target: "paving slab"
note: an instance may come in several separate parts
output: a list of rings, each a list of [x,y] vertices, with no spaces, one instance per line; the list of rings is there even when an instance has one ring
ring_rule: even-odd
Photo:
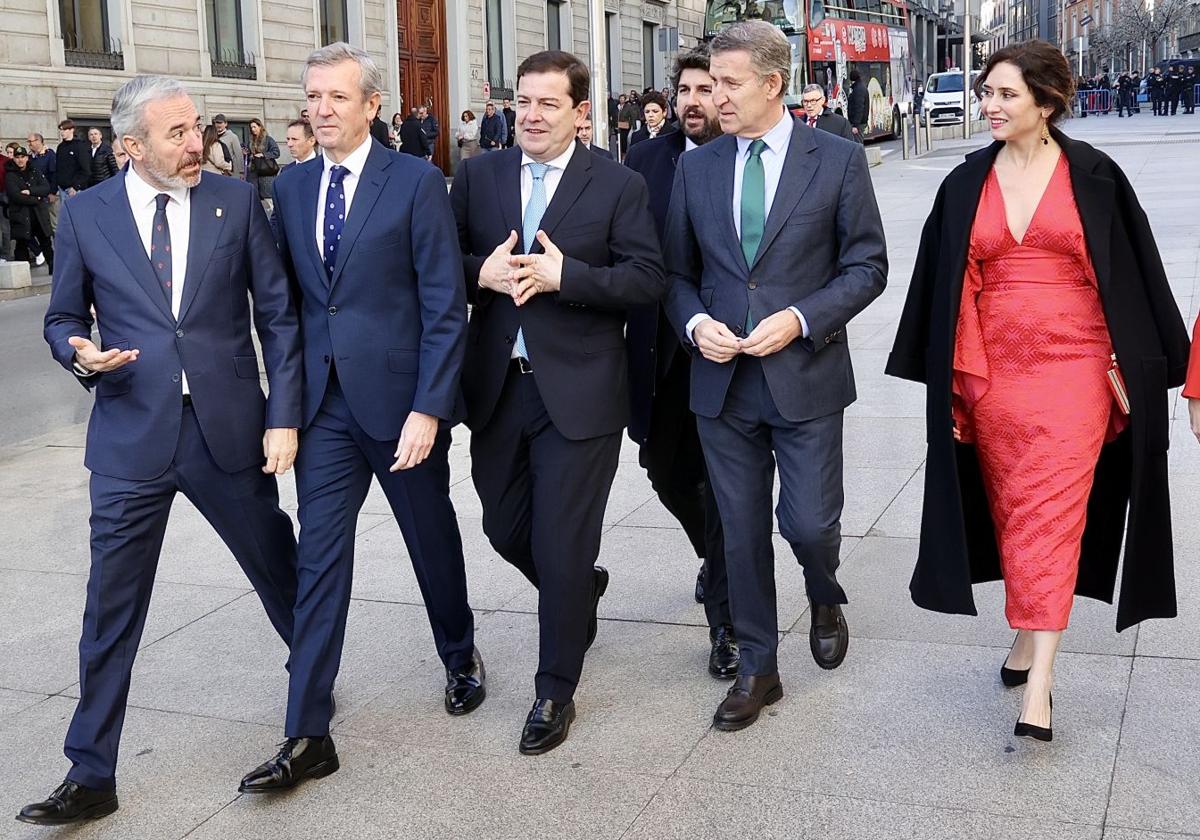
[[[1139,657],[1135,663],[1125,710],[1107,820],[1109,825],[1169,832],[1200,832],[1200,726],[1200,661],[1176,660]]]
[[[1100,840],[1100,827],[1002,816],[986,813],[838,796],[819,795],[781,788],[748,786],[730,782],[676,778],[663,785],[626,835],[624,840],[725,840],[731,836],[769,840],[926,840],[930,838],[970,838],[974,840]]]
[[[737,733],[716,733],[701,740],[676,775],[715,782],[736,779],[743,784],[935,807],[951,807],[1015,817],[1100,825],[1108,793],[1129,672],[1128,660],[1105,656],[1060,654],[1056,670],[1055,740],[1048,744],[1013,737],[1012,728],[1019,712],[1020,692],[1007,692],[997,684],[995,651],[991,649],[853,638],[846,661],[835,673],[818,670],[800,634],[790,634],[779,649],[785,697],[754,725]]]

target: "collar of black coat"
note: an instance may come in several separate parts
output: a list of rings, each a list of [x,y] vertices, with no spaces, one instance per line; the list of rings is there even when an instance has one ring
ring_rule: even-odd
[[[1104,155],[1089,144],[1069,137],[1056,127],[1050,126],[1051,135],[1062,149],[1071,168],[1090,173],[1095,171],[1106,159]],[[966,155],[966,173],[978,176],[980,188],[1004,143],[998,140],[985,147]]]

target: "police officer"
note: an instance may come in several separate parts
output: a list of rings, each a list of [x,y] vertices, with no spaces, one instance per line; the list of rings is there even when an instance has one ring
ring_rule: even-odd
[[[1128,111],[1131,117],[1133,112],[1133,97],[1132,93],[1133,89],[1131,76],[1128,72],[1124,72],[1119,75],[1117,82],[1118,110],[1118,118],[1124,117],[1124,112]]]
[[[1185,114],[1195,114],[1195,98],[1196,86],[1200,81],[1200,77],[1197,76],[1195,65],[1189,65],[1186,69],[1183,77],[1182,96]]]
[[[1131,74],[1132,93],[1131,108],[1132,113],[1140,114],[1140,96],[1142,79],[1136,71]]]
[[[1164,103],[1163,114],[1167,114],[1167,107],[1169,103],[1170,115],[1176,115],[1183,84],[1183,73],[1180,65],[1171,65],[1165,77],[1165,93],[1166,99]]]
[[[1164,80],[1161,73],[1161,69],[1153,66],[1147,78],[1147,88],[1152,104],[1154,115],[1160,115],[1164,113]]]

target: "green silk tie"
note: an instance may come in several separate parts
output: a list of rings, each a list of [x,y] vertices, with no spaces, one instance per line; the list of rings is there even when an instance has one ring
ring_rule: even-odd
[[[765,141],[760,138],[753,141],[749,148],[749,157],[745,164],[742,182],[740,216],[741,245],[747,266],[752,266],[762,239],[765,223],[765,177],[761,155],[766,146]],[[747,335],[752,331],[754,323],[748,308],[744,329]]]

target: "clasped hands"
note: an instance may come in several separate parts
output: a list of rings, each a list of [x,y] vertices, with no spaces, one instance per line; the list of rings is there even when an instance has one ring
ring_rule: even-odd
[[[785,309],[763,318],[745,338],[739,338],[723,323],[711,318],[703,320],[694,327],[692,335],[695,344],[705,359],[718,363],[727,363],[740,353],[758,357],[764,357],[778,352],[802,335],[801,323],[794,312]]]
[[[521,306],[538,293],[556,292],[560,290],[563,265],[563,255],[544,231],[539,230],[535,238],[543,245],[544,254],[512,254],[518,239],[516,231],[511,231],[509,236],[487,258],[481,267],[478,283],[480,287],[511,296],[516,306]]]

